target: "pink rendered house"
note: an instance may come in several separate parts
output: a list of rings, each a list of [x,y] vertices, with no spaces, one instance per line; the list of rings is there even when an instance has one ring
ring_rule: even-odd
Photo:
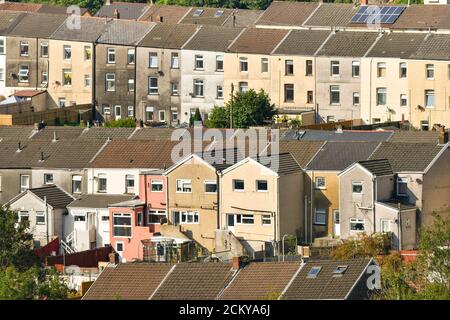
[[[141,173],[139,178],[140,188],[140,192],[139,199],[127,201],[111,205],[109,206],[110,222],[110,243],[119,255],[122,262],[130,262],[135,259],[139,260],[143,260],[143,246],[142,241],[151,239],[156,234],[160,233],[160,224],[161,220],[166,218],[166,181],[162,171],[151,171]]]

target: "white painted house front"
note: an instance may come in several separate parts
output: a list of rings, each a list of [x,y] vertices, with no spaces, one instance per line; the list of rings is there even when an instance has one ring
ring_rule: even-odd
[[[6,37],[2,36],[0,36],[0,100],[7,97],[6,96],[5,90],[6,72]]]
[[[95,194],[122,195],[126,194],[135,195],[139,195],[139,175],[142,169],[128,168],[88,168],[88,188],[87,192],[90,194]]]

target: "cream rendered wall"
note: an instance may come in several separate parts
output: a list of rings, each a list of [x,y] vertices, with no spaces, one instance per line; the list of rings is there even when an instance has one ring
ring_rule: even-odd
[[[409,60],[394,58],[361,58],[361,117],[365,124],[372,124],[375,117],[384,122],[389,120],[393,121],[410,120],[410,91],[408,81],[408,77],[416,77],[409,68]],[[377,106],[377,88],[387,88],[387,93],[386,106]],[[377,77],[378,63],[386,63],[386,77]],[[407,78],[400,78],[400,63],[404,62],[407,66]],[[408,103],[406,107],[401,107],[400,102],[400,94],[406,94]],[[394,111],[389,112],[387,106]]]
[[[441,61],[411,60],[409,62],[409,86],[411,90],[411,119],[414,126],[420,128],[421,121],[428,120],[430,129],[432,129],[433,124],[441,124],[448,127],[450,124],[450,78],[450,61]],[[425,105],[425,90],[435,90],[435,108],[426,108]],[[434,80],[430,80],[426,79],[426,64],[434,64]],[[424,111],[419,110],[418,105],[424,107]]]
[[[279,56],[275,55],[269,57],[270,65],[269,72],[271,76],[271,83],[269,95],[273,103],[275,103],[279,108],[292,110],[292,109],[301,111],[306,110],[314,110],[315,106],[314,102],[315,98],[315,92],[314,57],[288,56]],[[284,91],[284,84],[294,84],[294,102],[285,102]],[[294,75],[286,75],[285,64],[286,60],[293,60],[294,68]],[[313,73],[310,77],[306,75],[306,61],[310,59],[313,63]],[[313,99],[312,103],[307,103],[307,91],[313,91]]]
[[[193,157],[180,165],[167,174],[167,191],[168,197],[167,201],[169,222],[173,223],[173,215],[174,211],[189,211],[198,212],[200,221],[196,224],[185,224],[180,222],[180,226],[185,233],[211,252],[214,248],[214,238],[218,223],[217,193],[205,193],[205,188],[204,184],[205,180],[217,181],[217,177],[214,169],[209,166],[203,161],[195,157]],[[191,179],[192,185],[192,193],[182,193],[176,192],[176,179]]]
[[[272,79],[270,72],[264,73],[261,72],[261,58],[269,58],[269,72],[271,68],[271,60],[269,55],[264,55],[237,53],[226,53],[224,60],[224,99],[225,103],[230,100],[231,94],[231,84],[233,84],[235,93],[239,91],[239,82],[248,82],[248,88],[257,91],[262,89],[267,93],[271,92]],[[246,57],[248,62],[248,72],[240,72],[240,57]],[[272,99],[272,102],[278,105],[278,103]]]
[[[198,108],[204,119],[206,114],[210,113],[214,106],[218,106],[222,107],[224,104],[224,99],[217,99],[217,86],[224,86],[224,71],[216,71],[216,57],[226,55],[222,52],[199,51],[189,50],[181,50],[181,108],[180,121],[183,122],[189,123],[191,111],[195,112],[195,109]],[[194,97],[192,96],[195,79],[204,80],[204,97]],[[195,70],[195,55],[202,55],[204,60],[204,70]],[[224,69],[226,68],[224,63]]]
[[[94,51],[92,43],[84,42],[79,42],[60,40],[49,40],[49,75],[48,92],[53,103],[53,107],[58,106],[58,99],[64,97],[66,100],[66,106],[70,106],[70,102],[75,102],[78,104],[92,104],[93,85],[92,62]],[[63,86],[63,69],[72,69],[72,86]],[[71,45],[72,55],[70,60],[63,60],[63,45]],[[84,60],[84,46],[91,47],[91,60]],[[84,75],[89,75],[91,79],[91,85],[87,87],[84,86]]]

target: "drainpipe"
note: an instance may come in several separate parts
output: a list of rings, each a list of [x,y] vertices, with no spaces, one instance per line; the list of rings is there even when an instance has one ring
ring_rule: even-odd
[[[305,236],[304,234],[305,244],[307,243],[307,207],[308,207],[307,203],[308,199],[307,195],[305,195],[304,204],[304,228]]]
[[[373,58],[371,58],[370,61],[369,82],[369,124],[372,124],[372,113],[371,115],[372,107],[372,68]]]
[[[92,42],[91,61],[92,65],[91,68],[92,78],[91,82],[92,88],[92,121],[95,122],[96,118],[96,67],[95,69],[96,61],[96,46],[95,42]]]
[[[401,203],[398,203],[398,226],[397,224],[398,230],[398,247],[399,251],[402,250],[402,236],[401,223],[402,225],[401,216]]]
[[[217,229],[220,229],[221,224],[220,217],[221,219],[220,210],[220,191],[219,187],[220,175],[219,171],[216,170],[216,182],[217,188],[216,186],[217,193],[216,197],[217,201]]]
[[[137,87],[137,53],[138,49],[136,45],[134,48],[134,81],[133,108],[133,115],[135,119],[135,121],[137,121],[137,117],[136,116],[137,112],[136,111],[137,107],[136,105],[137,97],[136,99]],[[146,182],[146,174],[145,177],[145,184]],[[146,200],[144,201],[147,201],[147,197]]]
[[[313,241],[313,203],[314,205],[313,198],[313,191],[314,175],[314,171],[311,171],[310,191],[310,210],[311,214],[310,225],[310,243],[314,242]]]
[[[375,207],[375,203],[377,200],[377,179],[375,178],[373,178],[373,199],[372,210],[373,228],[373,233],[377,232],[376,231],[376,224]]]
[[[36,38],[36,75],[35,86],[35,90],[38,90],[39,76],[39,38]]]
[[[44,196],[45,213],[46,225],[46,237],[47,245],[49,242],[49,228],[48,215],[48,211],[47,198],[48,197]]]

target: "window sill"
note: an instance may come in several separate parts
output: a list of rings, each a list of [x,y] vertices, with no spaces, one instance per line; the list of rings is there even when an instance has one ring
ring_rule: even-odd
[[[316,226],[321,226],[325,227],[328,225],[325,223],[318,223],[314,222],[313,225]]]

